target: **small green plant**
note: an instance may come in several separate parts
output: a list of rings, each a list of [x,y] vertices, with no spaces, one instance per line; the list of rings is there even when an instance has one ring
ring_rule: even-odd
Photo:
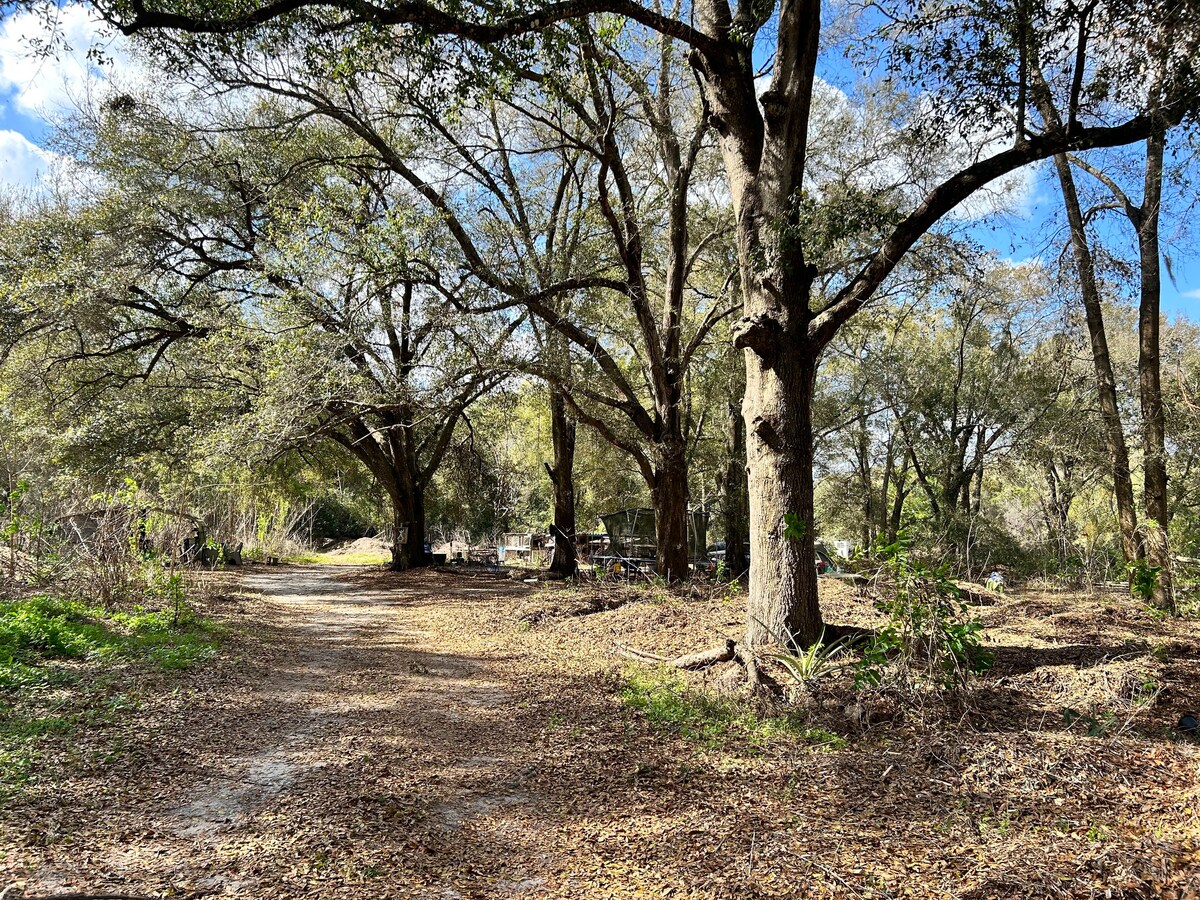
[[[786,512],[783,517],[784,527],[784,535],[787,539],[794,540],[801,540],[807,531],[806,523],[795,512]]]
[[[905,671],[913,671],[949,690],[961,686],[970,675],[984,673],[995,659],[981,644],[982,625],[965,617],[967,607],[946,566],[931,566],[911,557],[907,535],[902,530],[893,541],[879,545],[874,552],[881,565],[875,578],[881,594],[876,606],[889,615],[890,623],[877,632],[867,644],[860,662],[856,665],[856,684],[860,687],[882,684],[885,669],[892,663],[902,663]]]
[[[1071,708],[1063,709],[1063,722],[1070,728],[1077,724],[1081,724],[1086,730],[1087,737],[1101,737],[1107,734],[1116,722],[1116,713],[1109,711],[1097,715],[1081,713]]]
[[[1132,701],[1135,706],[1142,707],[1148,707],[1152,706],[1158,698],[1162,691],[1162,687],[1154,678],[1147,676],[1141,682],[1134,693]]]
[[[988,834],[993,834],[999,837],[1005,837],[1010,833],[1012,824],[1011,819],[1007,814],[997,816],[982,815],[977,824],[977,830],[981,837]]]
[[[1127,566],[1130,578],[1130,590],[1133,597],[1147,604],[1151,601],[1158,584],[1161,567],[1151,566],[1143,559],[1139,559]]]
[[[883,680],[885,669],[901,649],[902,645],[899,629],[892,625],[888,625],[878,631],[864,645],[861,656],[854,668],[854,681],[856,689],[879,686]]]
[[[824,630],[821,637],[809,647],[801,649],[791,634],[785,639],[778,635],[773,635],[776,641],[783,649],[770,654],[771,658],[780,663],[793,681],[799,687],[810,690],[822,679],[845,668],[850,664],[844,659],[846,652],[846,644],[839,640],[827,645],[824,641]]]

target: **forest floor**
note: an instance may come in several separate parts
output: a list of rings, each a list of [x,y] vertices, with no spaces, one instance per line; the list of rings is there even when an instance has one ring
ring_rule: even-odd
[[[138,686],[133,710],[45,750],[32,776],[0,806],[0,898],[90,893],[136,897],[231,896],[250,898],[669,897],[1200,897],[1200,747],[1171,733],[1178,715],[1200,706],[1200,645],[1195,621],[1157,620],[1123,598],[1023,592],[978,610],[997,663],[962,699],[899,709],[878,704],[846,711],[836,698],[803,714],[711,698],[730,671],[683,675],[618,659],[616,641],[669,655],[707,647],[741,630],[743,598],[715,591],[682,597],[615,586],[537,588],[503,578],[431,572],[401,573],[326,567],[249,568],[237,589],[209,600],[204,610],[229,628],[218,660]],[[874,611],[843,584],[829,583],[822,598],[830,621],[870,623]]]

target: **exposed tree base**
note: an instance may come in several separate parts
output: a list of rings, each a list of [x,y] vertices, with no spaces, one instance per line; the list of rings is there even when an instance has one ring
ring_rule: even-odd
[[[869,629],[860,626],[828,624],[825,627],[825,638],[824,643],[828,645],[840,641],[847,646],[853,647],[865,642],[873,636],[874,632]]]

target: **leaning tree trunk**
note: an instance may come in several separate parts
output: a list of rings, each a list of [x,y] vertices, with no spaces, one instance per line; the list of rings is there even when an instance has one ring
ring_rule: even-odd
[[[739,578],[747,571],[748,565],[746,550],[748,509],[747,504],[747,479],[745,459],[744,420],[740,404],[730,400],[728,407],[726,434],[726,447],[727,463],[723,481],[723,526],[725,545],[725,561],[726,575],[731,578]]]
[[[820,639],[823,627],[819,604],[814,537],[812,405],[816,370],[816,353],[806,352],[807,335],[780,335],[779,346],[788,348],[765,358],[753,348],[746,349],[747,382],[744,412],[747,431],[751,537],[750,588],[746,640],[751,646],[782,639],[807,647]]]
[[[656,544],[656,566],[658,575],[670,583],[685,579],[689,573],[688,506],[689,501],[686,448],[682,440],[662,443],[657,449],[654,484],[651,493],[655,516]]]
[[[569,415],[565,398],[560,389],[552,387],[550,395],[551,428],[554,460],[552,466],[546,465],[553,489],[553,529],[554,547],[549,570],[565,577],[573,577],[577,568],[575,544],[575,497],[573,471],[576,441],[576,422]]]
[[[1138,225],[1141,279],[1139,322],[1139,375],[1143,429],[1144,475],[1144,501],[1147,518],[1144,528],[1147,562],[1159,570],[1151,602],[1160,609],[1174,612],[1175,606],[1168,536],[1169,512],[1165,440],[1165,416],[1161,390],[1160,311],[1161,284],[1160,279],[1159,216],[1165,135],[1158,133],[1147,139],[1144,201]]]
[[[1115,381],[1108,345],[1095,269],[1073,173],[1068,158],[1058,154],[1054,158],[1070,229],[1070,237],[1081,289],[1095,372],[1098,404],[1108,447],[1123,553],[1127,564],[1142,557],[1142,548],[1137,527],[1137,518],[1127,445],[1121,419]]]

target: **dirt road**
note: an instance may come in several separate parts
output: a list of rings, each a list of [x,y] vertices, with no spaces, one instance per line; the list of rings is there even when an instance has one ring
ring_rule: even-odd
[[[354,570],[303,568],[247,574],[243,588],[262,595],[276,612],[262,660],[247,660],[247,675],[235,691],[200,692],[179,733],[146,751],[161,758],[128,773],[140,782],[118,790],[96,811],[101,821],[70,838],[70,846],[47,847],[23,888],[28,895],[102,889],[137,895],[200,893],[244,897],[355,896],[424,897],[495,896],[528,893],[542,884],[532,857],[511,850],[543,803],[534,784],[543,720],[533,726],[527,684],[515,684],[500,660],[446,650],[449,610],[469,610],[473,601],[522,592],[522,585],[425,574],[383,590],[353,584]]]

